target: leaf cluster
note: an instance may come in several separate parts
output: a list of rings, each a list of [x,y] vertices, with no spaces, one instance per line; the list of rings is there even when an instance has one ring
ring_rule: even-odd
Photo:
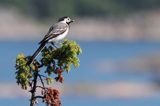
[[[46,47],[41,51],[41,55],[39,60],[35,59],[33,63],[29,65],[26,64],[30,58],[32,56],[26,56],[23,54],[19,54],[16,59],[16,64],[15,66],[17,71],[16,74],[16,78],[18,85],[20,84],[22,88],[23,89],[27,89],[27,87],[31,87],[33,86],[32,84],[34,77],[34,73],[38,71],[39,77],[40,75],[39,73],[43,73],[42,74],[41,76],[44,77],[47,83],[48,84],[52,83],[55,78],[57,81],[62,83],[64,78],[63,79],[62,72],[67,72],[67,74],[70,70],[72,65],[76,66],[74,67],[79,67],[79,60],[78,55],[82,53],[82,51],[79,45],[74,41],[69,40],[65,39],[61,44],[59,48],[54,48],[56,47],[49,45],[51,46]],[[53,78],[52,79],[51,75],[57,75],[57,77]],[[43,69],[44,71],[40,70]]]
[[[18,86],[20,83],[22,88],[23,89],[27,89],[28,84],[29,86],[29,81],[32,77],[32,71],[31,73],[30,68],[31,67],[27,66],[26,65],[28,59],[26,58],[24,54],[19,54],[16,59],[16,63],[15,67],[17,71],[16,74],[16,78]]]
[[[46,67],[47,65],[47,70],[45,71],[50,72],[54,72],[56,68],[57,67],[58,67],[63,70],[67,72],[69,72],[71,68],[72,63],[75,67],[79,67],[79,58],[77,57],[81,52],[82,54],[82,51],[80,47],[75,41],[65,40],[61,45],[61,47],[56,49],[51,46],[47,47],[44,48],[42,52],[42,60],[41,60]]]

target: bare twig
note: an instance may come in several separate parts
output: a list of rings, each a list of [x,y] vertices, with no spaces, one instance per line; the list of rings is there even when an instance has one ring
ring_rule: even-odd
[[[40,98],[43,99],[45,97],[41,96],[35,96],[34,99]]]
[[[38,74],[38,76],[40,79],[41,83],[43,87],[44,89],[45,87],[45,86],[42,78],[40,74]]]
[[[40,86],[36,86],[37,88],[46,89],[45,87]]]

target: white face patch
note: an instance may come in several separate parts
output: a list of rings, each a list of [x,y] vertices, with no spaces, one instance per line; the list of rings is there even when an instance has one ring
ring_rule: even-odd
[[[64,19],[65,22],[68,23],[72,20],[68,17],[69,18]]]

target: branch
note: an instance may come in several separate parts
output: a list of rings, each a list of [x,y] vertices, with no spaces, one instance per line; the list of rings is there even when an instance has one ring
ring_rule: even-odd
[[[46,78],[47,78],[47,76],[39,74],[39,76]]]
[[[45,98],[42,96],[35,96],[34,99],[40,98],[43,99]]]
[[[44,66],[43,62],[42,64],[37,67],[40,68]]]
[[[44,89],[45,87],[45,86],[42,78],[40,74],[38,74],[38,76],[40,79],[41,83],[43,87]]]
[[[31,97],[30,102],[31,100],[30,105],[30,106],[34,106],[35,102],[35,96],[37,83],[38,71],[39,70],[35,70],[36,72],[34,74],[33,84],[34,84],[32,89],[31,92]]]
[[[37,88],[46,89],[45,87],[40,86],[36,86]]]

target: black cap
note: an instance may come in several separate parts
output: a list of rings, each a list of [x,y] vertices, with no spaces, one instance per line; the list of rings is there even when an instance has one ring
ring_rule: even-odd
[[[66,18],[68,18],[68,16],[64,16],[64,17],[59,18],[58,22],[61,21],[62,21]]]

